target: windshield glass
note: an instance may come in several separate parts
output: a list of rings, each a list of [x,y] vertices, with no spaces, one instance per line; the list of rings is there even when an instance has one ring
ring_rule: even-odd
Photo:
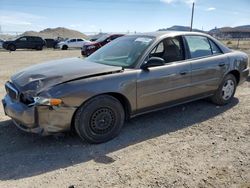
[[[107,39],[110,35],[106,35],[108,34],[104,35],[97,39],[95,42],[101,42]]]
[[[137,60],[152,43],[154,39],[154,37],[144,36],[125,36],[117,39],[106,45],[98,50],[87,58],[87,60],[97,63],[109,65],[114,66],[118,66],[126,68],[133,67]]]

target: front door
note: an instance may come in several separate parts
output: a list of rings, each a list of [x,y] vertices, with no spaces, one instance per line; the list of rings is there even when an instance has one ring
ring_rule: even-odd
[[[165,60],[165,65],[161,66],[148,68],[148,70],[142,70],[138,73],[137,88],[137,109],[140,111],[146,110],[152,107],[160,107],[165,104],[189,97],[190,95],[191,73],[191,65],[189,61],[185,61],[182,39],[180,36],[176,38],[169,38],[165,39],[158,44],[149,55],[149,58],[153,56],[161,58]]]
[[[18,39],[17,38],[15,45],[16,43],[16,48],[28,48],[29,44],[28,46],[29,43],[27,37],[22,37]]]

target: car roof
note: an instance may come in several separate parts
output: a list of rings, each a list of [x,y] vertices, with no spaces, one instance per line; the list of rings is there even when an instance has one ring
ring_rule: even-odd
[[[158,31],[154,32],[140,33],[134,34],[130,34],[128,35],[142,36],[157,37],[155,38],[167,37],[169,36],[170,37],[182,35],[197,35],[204,36],[208,36],[212,37],[210,35],[200,32],[196,32],[180,31]]]

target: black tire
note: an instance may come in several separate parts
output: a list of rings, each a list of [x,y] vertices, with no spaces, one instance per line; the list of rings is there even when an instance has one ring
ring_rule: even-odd
[[[7,49],[11,51],[15,51],[16,50],[16,46],[14,44],[10,44],[10,46],[9,44]]]
[[[42,45],[38,45],[36,48],[36,50],[43,50],[43,46]]]
[[[237,82],[235,76],[231,74],[227,74],[221,83],[214,96],[211,98],[212,102],[218,105],[225,105],[231,102],[234,96],[236,90],[237,84]],[[230,83],[231,83],[230,85],[232,89],[231,90],[228,95],[224,94],[226,93],[223,88],[224,88]]]
[[[67,45],[63,45],[62,48],[62,50],[67,50],[68,48],[68,46]]]
[[[102,95],[89,100],[77,110],[75,117],[75,129],[78,134],[82,139],[87,141],[90,143],[94,143],[96,144],[105,142],[111,140],[119,134],[124,123],[125,115],[123,107],[121,103],[115,98],[111,96],[107,95]]]

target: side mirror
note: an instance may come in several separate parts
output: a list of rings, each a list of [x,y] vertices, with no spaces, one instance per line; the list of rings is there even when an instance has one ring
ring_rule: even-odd
[[[148,58],[150,59],[140,67],[143,69],[146,69],[150,67],[161,66],[165,64],[165,62],[163,58],[157,57],[150,57],[152,58]]]

